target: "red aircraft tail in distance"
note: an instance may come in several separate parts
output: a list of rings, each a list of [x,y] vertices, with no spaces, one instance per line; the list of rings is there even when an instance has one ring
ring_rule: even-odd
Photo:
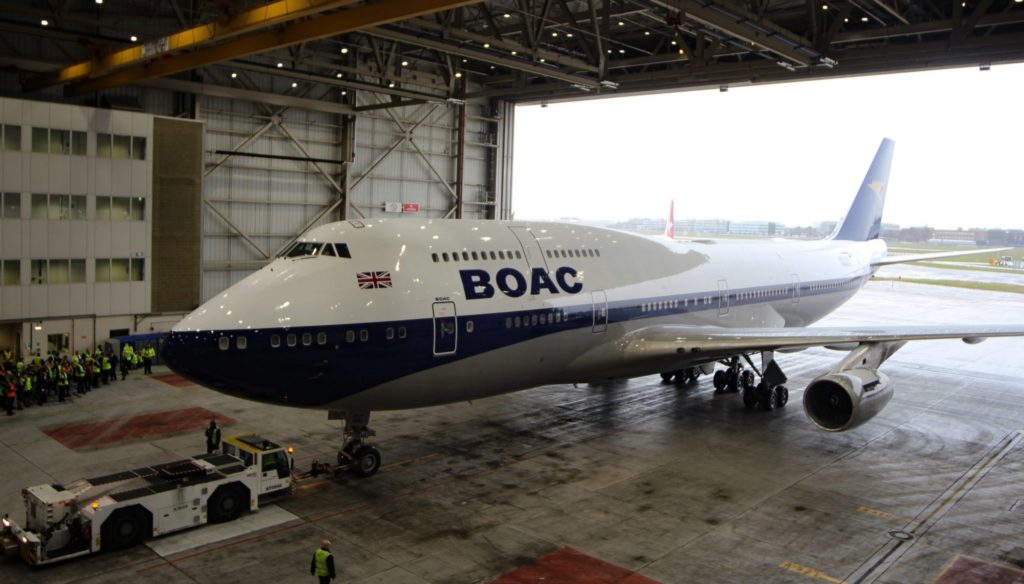
[[[668,218],[665,229],[664,236],[669,238],[674,239],[674,200],[670,200],[670,208]]]

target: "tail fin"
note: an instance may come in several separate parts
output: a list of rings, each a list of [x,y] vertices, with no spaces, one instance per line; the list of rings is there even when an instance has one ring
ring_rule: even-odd
[[[665,229],[664,236],[674,240],[674,200],[670,200],[670,208],[668,218]]]
[[[854,200],[847,214],[833,235],[832,239],[856,241],[866,241],[880,237],[881,220],[894,147],[892,139],[884,138]]]

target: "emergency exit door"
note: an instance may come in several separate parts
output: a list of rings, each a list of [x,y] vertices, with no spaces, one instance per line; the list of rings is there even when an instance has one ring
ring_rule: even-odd
[[[593,316],[593,324],[592,333],[603,333],[607,330],[608,318],[608,310],[606,293],[603,291],[594,291],[592,294]]]
[[[437,356],[454,354],[457,349],[457,316],[454,302],[434,302],[433,307],[433,354]]]

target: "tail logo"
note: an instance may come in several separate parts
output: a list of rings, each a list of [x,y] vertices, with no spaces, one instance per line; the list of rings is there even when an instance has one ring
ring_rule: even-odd
[[[866,185],[867,187],[873,191],[876,195],[881,196],[881,192],[883,187],[885,183],[881,181],[872,181]]]

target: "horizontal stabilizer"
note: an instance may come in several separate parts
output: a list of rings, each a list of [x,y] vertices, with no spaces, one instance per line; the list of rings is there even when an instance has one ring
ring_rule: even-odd
[[[950,252],[942,252],[918,254],[898,255],[890,255],[884,258],[871,261],[872,266],[878,266],[940,259],[952,257],[999,252],[1014,248],[1004,247],[1002,248],[996,248],[977,250],[973,250]]]

